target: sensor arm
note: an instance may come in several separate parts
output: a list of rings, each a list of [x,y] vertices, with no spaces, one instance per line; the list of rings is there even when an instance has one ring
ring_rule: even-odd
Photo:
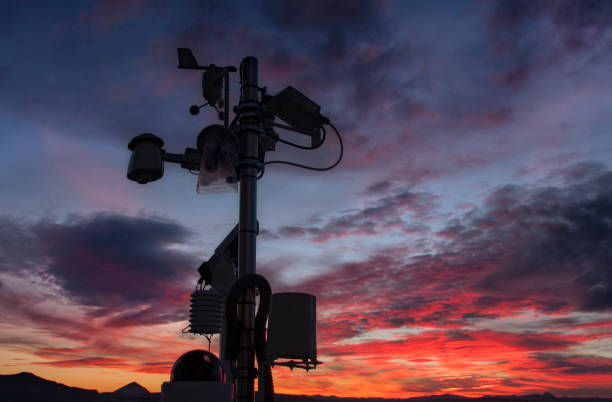
[[[184,154],[178,154],[166,152],[165,150],[161,150],[162,155],[162,159],[164,162],[168,162],[180,164],[182,168],[190,170],[199,170],[202,156],[200,152],[196,149],[187,147]]]
[[[312,136],[313,133],[308,131],[299,129],[294,127],[274,122],[267,122],[263,125],[266,126],[272,126],[284,129],[302,134],[309,135],[307,136]]]

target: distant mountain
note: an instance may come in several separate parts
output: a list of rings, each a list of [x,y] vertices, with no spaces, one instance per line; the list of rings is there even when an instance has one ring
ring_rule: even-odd
[[[137,396],[146,395],[150,395],[150,392],[145,388],[136,382],[132,382],[112,392],[113,394],[122,395]]]
[[[22,373],[11,375],[0,375],[0,399],[4,402],[100,402],[99,393],[95,390],[89,390],[68,386],[41,378],[31,373],[23,372]]]
[[[145,388],[135,382],[126,385],[113,392],[99,393],[95,390],[89,390],[68,386],[41,378],[31,373],[24,372],[13,375],[0,375],[0,401],[5,402],[161,402],[161,393],[151,393]],[[612,398],[559,398],[549,393],[522,396],[486,396],[479,398],[469,398],[450,394],[444,395],[436,395],[402,399],[398,398],[391,399],[375,398],[343,398],[331,396],[316,396],[275,394],[275,402],[535,402],[612,402]]]

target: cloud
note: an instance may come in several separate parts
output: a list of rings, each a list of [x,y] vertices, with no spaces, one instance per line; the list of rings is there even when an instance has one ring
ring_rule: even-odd
[[[367,195],[368,194],[377,195],[385,192],[391,188],[392,184],[390,181],[386,180],[380,180],[382,181],[377,181],[368,186],[365,191]]]
[[[610,31],[609,21],[612,16],[612,7],[608,2],[592,1],[577,2],[567,1],[544,2],[501,0],[493,2],[487,18],[491,52],[495,57],[506,61],[506,69],[495,75],[493,80],[500,85],[515,89],[522,88],[536,71],[549,68],[554,64],[558,64],[584,53],[595,55],[604,50],[592,44],[602,41]]]
[[[462,331],[480,321],[512,317],[526,311],[564,315],[591,311],[607,312],[612,308],[610,268],[612,261],[612,171],[602,171],[599,165],[582,163],[563,168],[556,176],[563,176],[562,185],[533,187],[508,185],[497,188],[487,196],[482,206],[474,208],[439,231],[431,253],[420,254],[408,244],[396,245],[374,252],[365,260],[337,264],[322,274],[291,286],[291,290],[308,292],[317,295],[322,311],[330,311],[321,327],[321,340],[332,343],[364,334],[371,330],[407,327],[425,327],[443,329],[455,340],[469,340],[475,333]],[[418,215],[431,213],[432,195],[401,192],[378,199],[373,205],[331,220],[318,227],[284,227],[279,232],[279,236],[307,236],[315,241],[349,234],[362,234],[381,230],[391,216],[397,216],[402,206]],[[526,350],[564,349],[585,339],[544,333],[552,329],[584,326],[584,319],[577,316],[566,321],[544,321],[525,328],[537,331],[538,335],[493,335],[498,340]]]
[[[566,356],[562,354],[548,353],[533,353],[531,358],[544,364],[543,369],[558,372],[570,374],[584,374],[607,375],[612,374],[612,359],[590,356],[582,356],[578,355]]]
[[[493,81],[498,84],[510,88],[517,89],[526,83],[527,79],[529,75],[528,69],[522,66],[514,67],[507,70],[501,72],[493,77]]]
[[[314,241],[327,241],[334,238],[340,238],[346,236],[368,236],[387,233],[397,229],[406,233],[422,232],[427,230],[424,225],[412,222],[408,224],[404,219],[409,217],[417,221],[426,220],[437,207],[437,197],[430,193],[405,190],[397,190],[391,195],[384,195],[366,206],[329,219],[323,225],[302,227],[288,226],[281,227],[277,232],[277,236],[284,237],[298,237],[307,236]],[[367,192],[373,193],[372,189],[388,188],[391,183],[384,181],[380,183],[376,183],[368,188]]]
[[[107,213],[100,213],[87,216],[72,215],[62,222],[46,219],[36,222],[17,221],[7,216],[2,217],[4,230],[0,233],[3,253],[6,257],[2,267],[4,272],[28,272],[36,264],[35,275],[50,281],[58,286],[64,294],[76,303],[87,306],[92,317],[112,316],[108,325],[119,325],[150,324],[176,321],[184,318],[184,311],[188,290],[185,284],[190,277],[195,277],[196,262],[192,256],[172,247],[188,240],[191,234],[189,230],[175,222],[155,217],[133,217]]]
[[[92,367],[98,367],[119,369],[128,367],[129,363],[122,359],[114,358],[94,357],[96,358],[83,358],[71,360],[49,361],[41,362],[37,362],[37,364],[45,365],[49,365],[55,367],[63,368],[70,367],[76,367],[76,368],[85,366]]]
[[[140,0],[116,1],[118,0],[98,0],[93,7],[91,14],[92,23],[96,26],[100,26],[105,28],[125,22],[135,18],[151,8],[151,2]]]
[[[502,187],[488,197],[486,210],[469,217],[465,223],[467,228],[455,238],[482,249],[493,250],[500,258],[498,268],[483,278],[479,285],[481,289],[494,292],[499,295],[506,294],[519,295],[526,298],[535,296],[586,310],[603,310],[612,307],[611,288],[612,276],[608,268],[612,262],[612,255],[608,252],[612,242],[612,197],[612,172],[606,172],[592,179],[562,188],[548,187],[533,189],[515,186]]]
[[[19,219],[6,215],[0,215],[0,253],[3,257],[0,263],[0,269],[2,272],[34,270],[38,268],[43,262],[41,258],[41,253],[36,241],[36,235],[27,229],[29,223]]]

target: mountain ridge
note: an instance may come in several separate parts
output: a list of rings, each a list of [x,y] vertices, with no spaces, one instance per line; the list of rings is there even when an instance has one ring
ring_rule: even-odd
[[[113,394],[126,395],[147,395],[152,394],[146,388],[134,381],[130,383],[123,386],[112,392]]]
[[[156,402],[161,400],[161,393],[152,393],[136,382],[132,382],[123,386],[112,392],[101,392],[66,385],[39,377],[32,373],[26,372],[15,374],[0,374],[0,393],[6,401],[15,402],[83,402]],[[584,397],[559,397],[547,392],[542,394],[518,395],[490,395],[474,398],[451,394],[430,395],[408,398],[366,398],[311,395],[275,394],[275,402],[400,402],[485,401],[494,401],[531,402],[535,401],[578,402],[612,402],[612,398]]]

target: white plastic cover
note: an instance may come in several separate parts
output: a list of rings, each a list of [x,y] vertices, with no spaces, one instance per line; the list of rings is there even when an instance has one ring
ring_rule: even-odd
[[[206,194],[237,192],[237,183],[227,181],[236,179],[237,175],[232,163],[233,155],[233,150],[229,143],[223,143],[219,146],[218,144],[212,143],[209,148],[207,143],[204,147],[196,189],[197,193]]]

